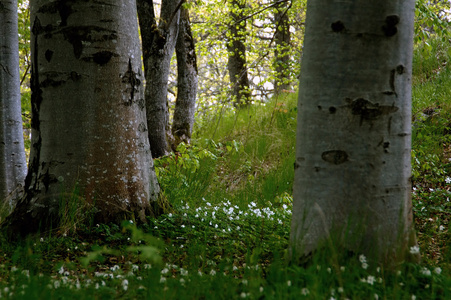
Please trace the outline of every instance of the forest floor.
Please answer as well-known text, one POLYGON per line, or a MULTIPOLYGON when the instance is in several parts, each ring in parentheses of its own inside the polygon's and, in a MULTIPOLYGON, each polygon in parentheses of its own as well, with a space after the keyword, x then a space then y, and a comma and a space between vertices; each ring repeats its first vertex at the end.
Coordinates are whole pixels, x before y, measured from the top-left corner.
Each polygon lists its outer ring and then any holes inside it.
POLYGON ((157 174, 165 196, 173 205, 166 213, 155 219, 149 219, 149 224, 137 228, 130 220, 120 224, 92 224, 77 221, 82 217, 76 209, 62 214, 67 221, 59 229, 13 244, 0 235, 0 299, 105 299, 116 298, 187 299, 386 299, 451 299, 451 236, 449 230, 451 211, 451 73, 449 47, 434 41, 429 52, 421 48, 415 50, 414 64, 412 116, 413 128, 412 156, 413 184, 412 195, 416 227, 422 259, 421 264, 404 264, 393 270, 382 269, 362 255, 347 257, 323 253, 313 257, 311 263, 302 267, 289 265, 286 258, 290 229, 296 120, 296 94, 287 94, 262 106, 254 106, 237 114, 220 112, 198 119, 191 146, 181 145, 176 153, 155 161, 157 174))

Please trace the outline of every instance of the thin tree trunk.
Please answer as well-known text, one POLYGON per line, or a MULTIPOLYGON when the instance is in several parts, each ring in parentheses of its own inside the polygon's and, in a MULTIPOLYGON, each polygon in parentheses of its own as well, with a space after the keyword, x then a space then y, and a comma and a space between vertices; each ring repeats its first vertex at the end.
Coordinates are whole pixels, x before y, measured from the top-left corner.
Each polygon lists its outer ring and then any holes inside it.
POLYGON ((19 68, 18 31, 17 0, 1 0, 0 3, 0 209, 4 203, 11 210, 15 203, 16 199, 20 194, 22 190, 27 169, 25 152, 24 147, 21 111, 20 79, 19 68))
POLYGON ((386 265, 393 265, 409 257, 409 247, 416 244, 412 223, 410 150, 411 138, 411 68, 413 41, 414 0, 391 0, 377 1, 357 0, 350 2, 326 0, 308 0, 305 42, 303 54, 298 110, 298 123, 294 191, 294 200, 291 238, 293 259, 307 256, 326 243, 333 242, 335 247, 361 254, 386 265))
POLYGON ((290 81, 290 69, 289 65, 290 59, 290 45, 291 35, 289 26, 290 26, 289 22, 288 11, 289 7, 287 2, 281 2, 275 7, 276 11, 274 16, 276 28, 274 38, 276 46, 274 55, 275 59, 274 65, 276 73, 276 79, 274 85, 276 95, 279 94, 285 90, 291 90, 290 81))
POLYGON ((246 29, 246 22, 243 11, 245 7, 245 0, 228 0, 231 22, 229 27, 230 35, 230 39, 227 44, 228 54, 228 69, 230 78, 232 85, 232 93, 234 100, 234 105, 237 107, 244 107, 250 103, 250 92, 248 74, 246 64, 246 47, 245 43, 246 29))
POLYGON ((144 64, 145 74, 145 78, 147 78, 147 66, 146 62, 148 61, 151 54, 151 50, 155 32, 157 32, 157 25, 155 17, 155 13, 153 4, 153 0, 137 0, 137 6, 141 38, 142 46, 142 51, 144 64))
POLYGON ((85 199, 85 204, 92 208, 97 222, 113 222, 128 218, 135 218, 144 222, 146 215, 152 215, 151 202, 156 200, 159 189, 154 170, 148 142, 143 93, 143 82, 135 0, 106 0, 94 2, 77 1, 79 2, 35 0, 30 2, 32 35, 31 39, 32 73, 31 83, 32 97, 32 144, 29 169, 26 180, 24 197, 6 221, 9 231, 24 234, 57 226, 64 216, 64 211, 76 197, 85 199))
POLYGON ((194 122, 195 106, 196 97, 197 93, 198 79, 197 63, 195 49, 194 41, 191 30, 188 9, 182 8, 181 10, 179 30, 176 46, 177 64, 178 75, 177 76, 177 95, 173 120, 172 129, 172 134, 174 138, 174 143, 172 147, 174 151, 181 142, 190 143, 191 136, 194 122))
MULTIPOLYGON (((169 150, 169 144, 166 136, 170 136, 169 121, 169 114, 167 100, 168 79, 170 71, 170 63, 175 48, 179 23, 181 0, 163 0, 161 10, 159 26, 154 31, 151 36, 142 36, 143 41, 143 46, 148 47, 150 44, 150 49, 146 49, 142 52, 148 52, 148 57, 145 62, 146 70, 146 84, 145 93, 147 120, 150 145, 154 157, 158 157, 166 155, 169 150), (147 39, 152 39, 151 43, 147 39)), ((140 19, 154 18, 152 15, 143 15, 144 12, 140 12, 140 19)), ((145 22, 149 24, 153 22, 149 21, 145 22)), ((146 33, 143 30, 142 34, 146 33)))

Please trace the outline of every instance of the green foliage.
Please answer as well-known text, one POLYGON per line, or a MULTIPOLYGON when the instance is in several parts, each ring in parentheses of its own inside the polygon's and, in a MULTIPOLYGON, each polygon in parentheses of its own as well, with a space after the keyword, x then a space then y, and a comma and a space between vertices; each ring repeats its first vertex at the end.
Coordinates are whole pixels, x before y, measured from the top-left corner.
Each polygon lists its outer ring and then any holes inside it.
POLYGON ((19 49, 19 62, 21 81, 21 104, 24 134, 25 151, 28 159, 31 143, 30 145, 31 122, 31 101, 30 78, 31 61, 30 54, 30 27, 29 4, 28 0, 18 0, 18 17, 19 49))
POLYGON ((451 207, 449 203, 451 178, 451 165, 450 161, 451 153, 451 105, 449 101, 451 94, 451 72, 449 66, 450 56, 447 51, 448 43, 439 38, 429 39, 429 44, 435 52, 431 55, 422 50, 423 45, 419 45, 414 54, 413 90, 412 111, 413 115, 412 124, 412 158, 413 206, 419 243, 423 256, 423 260, 432 265, 440 263, 449 263, 451 257, 450 244, 450 234, 447 229, 449 225, 451 207))
POLYGON ((412 131, 412 163, 413 179, 417 182, 432 182, 435 184, 443 183, 444 179, 450 171, 450 165, 447 159, 447 146, 451 140, 450 136, 451 130, 451 106, 448 100, 451 96, 451 72, 447 65, 450 60, 451 56, 442 50, 447 47, 447 43, 443 43, 440 39, 435 39, 430 41, 437 53, 430 58, 426 53, 426 59, 421 60, 422 47, 416 49, 414 57, 414 77, 413 81, 417 83, 413 88, 412 114, 413 112, 412 131))
POLYGON ((207 148, 202 148, 195 146, 189 146, 183 143, 179 145, 176 152, 164 157, 155 160, 155 169, 160 185, 166 196, 170 199, 192 200, 196 199, 200 199, 206 194, 209 183, 213 180, 213 176, 216 166, 215 164, 221 151, 213 141, 207 148))
MULTIPOLYGON (((274 2, 260 1, 247 1, 245 6, 241 8, 229 4, 225 5, 210 1, 205 2, 201 1, 192 6, 191 17, 193 34, 196 39, 196 49, 199 73, 198 114, 203 116, 209 112, 214 112, 224 110, 232 110, 230 88, 231 90, 229 75, 227 70, 228 54, 226 45, 230 42, 231 36, 228 28, 235 24, 230 15, 230 10, 234 10, 237 14, 241 14, 246 18, 239 23, 246 23, 245 31, 237 34, 244 37, 246 46, 246 65, 252 92, 255 103, 268 100, 274 93, 273 84, 277 77, 275 67, 276 63, 274 55, 277 47, 274 38, 276 27, 273 20, 276 12, 276 6, 274 2)), ((299 59, 301 55, 304 27, 306 0, 289 1, 287 13, 291 32, 291 41, 286 49, 290 58, 286 66, 286 72, 289 78, 287 83, 296 86, 296 77, 300 69, 299 59)))
MULTIPOLYGON (((132 221, 124 221, 122 225, 123 227, 123 234, 113 236, 123 238, 123 235, 127 236, 128 234, 124 234, 127 230, 131 236, 127 238, 128 245, 120 251, 109 247, 105 245, 101 246, 94 246, 92 250, 83 257, 80 258, 81 265, 86 268, 91 263, 95 261, 102 263, 106 260, 106 256, 112 257, 113 256, 119 257, 125 253, 127 253, 136 259, 141 262, 157 264, 161 264, 161 259, 159 247, 161 247, 161 242, 152 236, 135 226, 132 221)), ((110 230, 108 226, 102 225, 102 229, 109 235, 111 236, 110 230)))
MULTIPOLYGON (((413 57, 413 79, 414 89, 419 90, 425 89, 424 88, 423 84, 433 79, 446 80, 447 76, 441 76, 441 73, 448 70, 447 65, 451 57, 449 43, 434 35, 434 37, 428 40, 428 43, 420 43, 416 45, 413 57)), ((425 90, 425 95, 420 98, 433 98, 434 90, 425 90)), ((433 84, 428 86, 431 88, 435 88, 440 86, 433 84)))
POLYGON ((433 2, 424 0, 416 0, 415 23, 415 41, 424 43, 424 47, 423 50, 427 50, 431 53, 432 48, 429 43, 429 41, 432 35, 436 35, 441 38, 443 42, 450 38, 449 25, 449 20, 446 18, 449 13, 449 1, 444 0, 434 1, 433 2))

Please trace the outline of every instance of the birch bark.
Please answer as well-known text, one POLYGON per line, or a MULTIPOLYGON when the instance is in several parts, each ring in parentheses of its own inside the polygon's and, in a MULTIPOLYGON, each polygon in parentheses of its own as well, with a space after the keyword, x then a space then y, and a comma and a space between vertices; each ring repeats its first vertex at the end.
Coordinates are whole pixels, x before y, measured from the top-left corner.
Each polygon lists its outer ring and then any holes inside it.
POLYGON ((1 0, 0 3, 0 207, 5 204, 7 210, 12 209, 23 188, 27 167, 24 147, 21 111, 20 79, 19 68, 18 29, 17 0, 1 0))
POLYGON ((99 222, 111 222, 133 217, 144 222, 146 215, 152 215, 151 203, 157 199, 159 189, 155 174, 147 136, 147 129, 143 91, 143 81, 136 14, 135 0, 68 1, 31 0, 30 5, 31 12, 32 100, 32 143, 30 165, 25 184, 25 195, 8 218, 6 224, 12 232, 25 234, 39 229, 44 230, 57 225, 61 218, 62 211, 72 199, 83 198, 95 212, 95 220, 99 222))
POLYGON ((294 259, 308 255, 328 241, 333 240, 337 248, 344 248, 355 253, 362 253, 384 264, 391 264, 401 261, 408 256, 408 248, 416 244, 413 231, 410 176, 411 110, 411 66, 413 47, 414 0, 354 1, 309 0, 307 10, 306 31, 300 84, 294 190, 294 200, 291 239, 294 259))

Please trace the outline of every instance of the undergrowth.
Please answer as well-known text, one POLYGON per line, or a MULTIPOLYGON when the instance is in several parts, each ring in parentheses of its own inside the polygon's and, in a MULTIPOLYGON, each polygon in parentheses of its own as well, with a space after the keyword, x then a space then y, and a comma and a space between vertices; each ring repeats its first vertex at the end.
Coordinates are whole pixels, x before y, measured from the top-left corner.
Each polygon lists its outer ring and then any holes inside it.
POLYGON ((66 220, 65 229, 30 237, 15 244, 0 236, 0 298, 22 299, 109 299, 113 298, 164 299, 375 299, 451 299, 451 258, 449 224, 451 209, 450 198, 451 176, 451 106, 449 102, 451 90, 448 45, 437 41, 431 41, 428 52, 417 46, 414 60, 412 118, 413 130, 412 139, 413 207, 422 260, 422 264, 403 264, 393 271, 382 269, 361 254, 331 253, 324 252, 312 257, 310 263, 301 267, 287 263, 291 215, 297 96, 286 94, 263 105, 255 105, 234 113, 224 113, 198 119, 191 145, 181 144, 175 153, 154 161, 163 194, 172 203, 172 212, 160 216, 139 227, 129 220, 120 225, 79 222, 72 216, 79 213, 79 208, 70 204, 77 196, 70 197, 61 214, 66 220))

